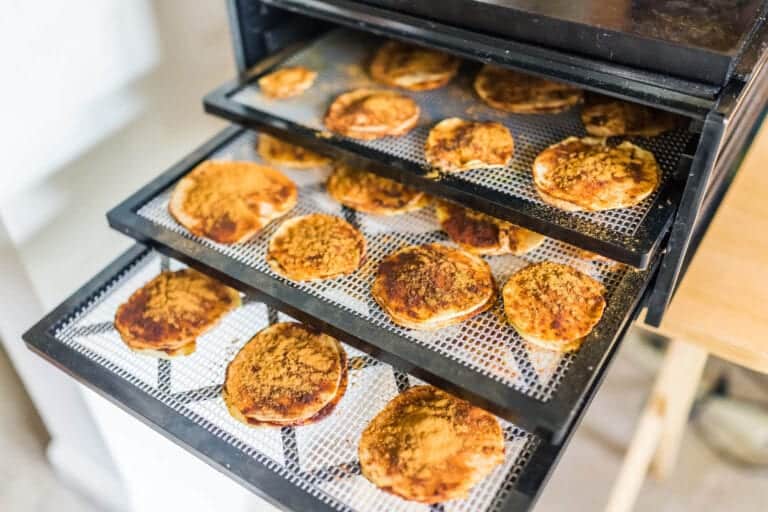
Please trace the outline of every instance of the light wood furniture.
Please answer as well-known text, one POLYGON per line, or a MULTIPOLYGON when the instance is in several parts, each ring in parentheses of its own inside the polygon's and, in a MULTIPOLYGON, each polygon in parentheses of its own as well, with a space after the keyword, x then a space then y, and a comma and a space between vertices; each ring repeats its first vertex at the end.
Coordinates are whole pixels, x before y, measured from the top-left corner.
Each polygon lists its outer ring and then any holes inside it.
POLYGON ((662 479, 672 471, 700 378, 709 354, 759 372, 768 373, 768 124, 759 133, 713 220, 657 332, 672 340, 632 440, 607 506, 606 512, 626 512, 632 510, 648 470, 656 477, 662 479))

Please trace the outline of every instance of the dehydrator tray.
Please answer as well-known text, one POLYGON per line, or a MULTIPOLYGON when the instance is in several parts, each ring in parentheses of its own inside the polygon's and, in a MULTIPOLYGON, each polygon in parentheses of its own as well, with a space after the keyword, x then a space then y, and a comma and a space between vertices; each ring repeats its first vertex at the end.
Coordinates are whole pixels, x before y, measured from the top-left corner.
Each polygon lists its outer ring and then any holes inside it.
POLYGON ((468 498, 429 506, 403 500, 378 489, 361 475, 356 449, 363 429, 392 397, 421 381, 349 346, 344 346, 349 358, 349 386, 333 414, 314 425, 278 428, 245 426, 230 416, 220 395, 227 363, 254 334, 275 321, 292 320, 263 304, 245 297, 242 306, 227 315, 217 325, 199 338, 196 351, 190 356, 167 360, 134 353, 126 347, 112 324, 116 310, 135 291, 164 269, 183 268, 181 264, 137 244, 106 268, 23 336, 30 348, 89 387, 242 484, 284 508, 294 510, 377 511, 519 511, 528 509, 558 452, 535 436, 504 420, 500 420, 505 434, 505 460, 497 469, 473 488, 468 498))
POLYGON ((257 133, 230 127, 107 214, 113 227, 174 257, 211 274, 305 322, 314 323, 340 339, 425 380, 448 390, 557 443, 573 423, 578 408, 590 397, 636 307, 651 272, 581 260, 572 246, 549 239, 540 248, 522 256, 499 256, 487 258, 498 284, 503 284, 512 272, 531 262, 547 259, 574 265, 603 282, 608 290, 606 314, 578 352, 566 356, 536 348, 523 341, 505 321, 500 297, 490 311, 457 325, 428 333, 395 326, 370 296, 370 287, 379 260, 404 245, 434 242, 451 243, 437 225, 432 208, 400 216, 376 217, 347 210, 331 199, 322 186, 330 168, 303 170, 281 169, 299 187, 299 201, 294 210, 245 244, 223 245, 192 235, 168 214, 167 201, 175 182, 200 162, 209 158, 261 161, 255 151, 257 133), (365 264, 352 275, 318 282, 296 283, 274 274, 264 260, 268 239, 283 219, 313 212, 322 212, 343 216, 359 228, 367 240, 368 252, 365 264))
POLYGON ((682 188, 675 176, 686 175, 697 137, 688 131, 678 130, 650 138, 629 138, 633 142, 651 151, 658 160, 663 176, 660 189, 636 207, 600 212, 566 212, 542 202, 534 188, 530 170, 533 161, 540 151, 568 136, 586 136, 577 107, 559 114, 521 115, 505 113, 487 106, 475 94, 471 83, 479 67, 476 63, 465 62, 458 76, 446 86, 433 91, 407 93, 417 101, 422 111, 418 126, 405 136, 362 142, 325 131, 322 121, 327 107, 338 94, 359 87, 384 87, 370 80, 366 65, 383 39, 369 34, 343 29, 336 29, 256 72, 254 76, 227 84, 207 96, 204 104, 208 111, 248 127, 265 130, 351 163, 408 183, 439 196, 444 196, 554 238, 576 245, 638 268, 647 268, 671 222, 682 188), (423 147, 430 128, 440 120, 455 116, 471 119, 499 121, 509 128, 515 140, 515 154, 510 165, 450 174, 437 172, 429 168, 423 156, 423 147), (302 65, 319 72, 315 84, 301 95, 287 100, 272 100, 262 95, 255 80, 278 67, 302 65))

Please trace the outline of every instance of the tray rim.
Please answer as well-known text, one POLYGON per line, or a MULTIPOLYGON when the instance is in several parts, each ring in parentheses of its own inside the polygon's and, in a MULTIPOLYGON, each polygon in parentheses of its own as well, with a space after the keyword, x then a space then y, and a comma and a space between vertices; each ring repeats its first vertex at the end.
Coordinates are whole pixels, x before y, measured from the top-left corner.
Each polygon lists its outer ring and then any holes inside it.
POLYGON ((604 369, 637 310, 637 306, 653 272, 627 270, 615 288, 601 321, 574 357, 550 399, 541 401, 436 352, 389 331, 323 300, 306 294, 267 274, 256 270, 196 241, 161 226, 139 215, 137 211, 214 151, 246 132, 242 127, 228 127, 110 211, 107 216, 111 227, 180 261, 199 269, 303 322, 313 324, 345 342, 408 373, 449 391, 512 422, 544 439, 559 444, 574 423, 580 404, 588 399, 588 391, 604 369))
MULTIPOLYGON (((22 335, 23 340, 30 350, 96 393, 212 467, 282 510, 303 510, 336 511, 333 507, 287 479, 257 459, 248 456, 240 450, 160 400, 57 339, 53 332, 63 319, 70 317, 83 307, 86 301, 120 276, 122 272, 151 252, 152 248, 136 243, 110 263, 22 335)), ((532 505, 558 458, 563 448, 547 444, 542 438, 538 442, 499 508, 505 512, 518 512, 528 510, 532 505)))
POLYGON ((680 166, 690 165, 692 152, 698 143, 698 134, 692 133, 685 151, 678 156, 677 169, 663 184, 635 232, 630 235, 621 233, 602 225, 543 204, 539 204, 464 180, 459 176, 431 172, 413 163, 358 144, 353 140, 323 131, 317 130, 235 101, 232 97, 278 66, 286 59, 326 35, 322 34, 306 43, 295 45, 269 57, 260 65, 255 66, 248 75, 235 78, 218 87, 204 97, 203 105, 206 112, 254 130, 265 132, 306 147, 352 166, 364 167, 381 175, 509 221, 547 236, 596 253, 642 270, 647 269, 660 247, 672 224, 683 190, 683 184, 674 175, 687 175, 687 171, 680 166))

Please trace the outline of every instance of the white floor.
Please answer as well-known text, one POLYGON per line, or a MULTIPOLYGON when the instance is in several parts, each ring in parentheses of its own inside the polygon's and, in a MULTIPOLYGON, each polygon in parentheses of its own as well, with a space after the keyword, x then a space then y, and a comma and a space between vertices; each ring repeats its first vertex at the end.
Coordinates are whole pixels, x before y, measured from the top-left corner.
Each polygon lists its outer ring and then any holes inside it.
POLYGON ((45 455, 45 449, 48 439, 47 433, 4 353, 0 347, 0 510, 10 512, 84 512, 97 511, 87 501, 60 483, 48 464, 45 455))

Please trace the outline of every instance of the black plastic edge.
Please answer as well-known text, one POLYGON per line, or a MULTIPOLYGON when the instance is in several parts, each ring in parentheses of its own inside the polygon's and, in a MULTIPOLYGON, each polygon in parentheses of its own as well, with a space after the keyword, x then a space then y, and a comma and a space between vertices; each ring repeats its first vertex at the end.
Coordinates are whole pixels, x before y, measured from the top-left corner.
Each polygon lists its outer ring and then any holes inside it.
POLYGON ((706 119, 700 143, 689 173, 679 207, 672 226, 665 256, 662 261, 660 270, 656 280, 657 293, 650 297, 645 323, 658 327, 670 301, 678 279, 685 254, 704 198, 723 134, 724 128, 723 118, 713 111, 706 119))
POLYGON ((390 364, 458 395, 530 431, 543 430, 548 433, 541 435, 556 443, 561 440, 573 421, 575 408, 582 401, 597 372, 607 363, 606 354, 618 340, 618 335, 629 320, 633 310, 649 279, 651 271, 627 271, 613 293, 601 321, 587 338, 582 348, 576 355, 553 397, 547 402, 540 401, 435 352, 319 299, 298 291, 290 285, 217 252, 200 243, 151 222, 135 213, 140 207, 167 188, 213 151, 241 133, 242 129, 229 127, 109 212, 107 216, 112 227, 175 258, 201 270, 305 322, 313 324, 344 341, 390 364))

